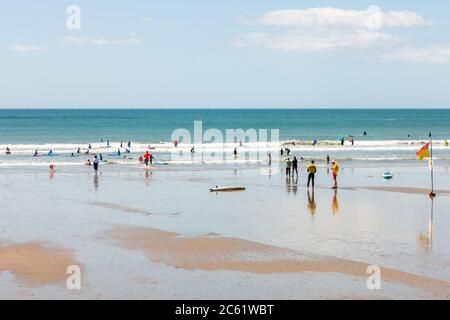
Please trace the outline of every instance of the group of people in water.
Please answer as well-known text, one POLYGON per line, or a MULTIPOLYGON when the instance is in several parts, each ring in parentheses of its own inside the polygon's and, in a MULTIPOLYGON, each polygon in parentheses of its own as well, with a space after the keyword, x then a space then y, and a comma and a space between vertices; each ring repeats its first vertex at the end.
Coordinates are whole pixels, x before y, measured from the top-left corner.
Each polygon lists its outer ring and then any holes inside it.
MULTIPOLYGON (((294 176, 298 177, 298 159, 294 156, 292 161, 289 157, 285 160, 286 167, 285 168, 286 178, 289 179, 294 176)), ((315 185, 315 175, 317 171, 317 167, 314 160, 310 160, 312 161, 307 165, 306 169, 307 175, 307 189, 311 185, 313 190, 315 185)), ((339 166, 336 160, 331 160, 331 169, 333 181, 332 189, 337 189, 337 178, 339 170, 339 166)), ((330 163, 330 158, 328 154, 326 160, 328 166, 330 163)))

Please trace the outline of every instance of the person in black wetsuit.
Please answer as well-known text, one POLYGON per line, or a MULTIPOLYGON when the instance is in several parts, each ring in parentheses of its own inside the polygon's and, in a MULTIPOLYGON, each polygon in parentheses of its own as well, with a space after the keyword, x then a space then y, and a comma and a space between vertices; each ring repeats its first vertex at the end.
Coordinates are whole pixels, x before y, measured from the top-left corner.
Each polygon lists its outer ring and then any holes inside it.
POLYGON ((298 177, 298 161, 296 157, 294 156, 292 163, 292 176, 294 176, 294 171, 295 173, 298 177))

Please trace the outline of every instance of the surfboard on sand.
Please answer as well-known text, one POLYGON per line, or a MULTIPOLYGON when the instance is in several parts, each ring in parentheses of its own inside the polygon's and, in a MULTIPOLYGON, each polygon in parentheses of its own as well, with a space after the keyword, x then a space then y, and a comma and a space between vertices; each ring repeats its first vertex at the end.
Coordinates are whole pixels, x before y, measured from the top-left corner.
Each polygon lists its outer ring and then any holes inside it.
POLYGON ((236 186, 232 186, 220 187, 216 186, 215 188, 210 188, 210 192, 226 192, 239 191, 243 191, 247 189, 244 187, 236 186))

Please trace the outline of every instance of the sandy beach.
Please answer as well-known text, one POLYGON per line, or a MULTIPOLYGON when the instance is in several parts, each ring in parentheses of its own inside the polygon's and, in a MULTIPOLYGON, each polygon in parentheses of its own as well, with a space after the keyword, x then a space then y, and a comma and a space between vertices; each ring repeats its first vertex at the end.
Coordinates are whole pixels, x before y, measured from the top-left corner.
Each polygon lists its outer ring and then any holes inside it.
POLYGON ((450 174, 444 161, 436 169, 437 198, 432 203, 428 196, 429 169, 420 162, 411 166, 397 165, 396 161, 367 166, 353 161, 340 162, 339 190, 330 190, 331 178, 324 164, 319 165, 314 194, 306 189, 305 162, 300 162, 300 178, 287 181, 277 163, 269 171, 267 165, 238 164, 185 166, 181 165, 158 166, 147 170, 141 166, 102 165, 97 177, 88 166, 61 166, 51 175, 45 167, 20 167, 0 168, 0 187, 2 198, 0 237, 0 299, 64 298, 68 299, 362 299, 450 299, 450 253, 448 249, 449 236, 450 174), (69 290, 66 285, 67 267, 73 265, 81 266, 81 290, 69 290), (367 283, 369 265, 377 265, 381 271, 381 289, 368 290, 367 283), (243 185, 246 191, 227 193, 210 193, 209 188, 218 185, 243 185), (383 181, 379 167, 389 167, 394 174, 394 180, 383 181))

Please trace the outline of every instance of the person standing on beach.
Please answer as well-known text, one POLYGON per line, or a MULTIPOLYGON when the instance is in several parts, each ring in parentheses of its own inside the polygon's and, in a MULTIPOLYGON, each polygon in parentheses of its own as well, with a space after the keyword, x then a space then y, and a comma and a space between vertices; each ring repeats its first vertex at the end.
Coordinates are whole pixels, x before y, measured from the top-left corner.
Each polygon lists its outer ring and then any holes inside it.
POLYGON ((93 161, 93 167, 96 174, 98 171, 99 162, 100 162, 98 157, 97 156, 96 154, 93 161))
POLYGON ((289 177, 291 173, 291 169, 292 163, 289 157, 288 159, 287 157, 286 162, 286 176, 289 177))
POLYGON ((146 153, 144 155, 144 162, 147 167, 149 164, 150 159, 150 155, 148 151, 146 151, 146 153))
POLYGON ((298 161, 296 157, 294 156, 292 163, 292 176, 294 176, 294 171, 296 174, 297 177, 298 175, 298 161))
POLYGON ((311 181, 312 183, 312 189, 314 189, 315 183, 315 174, 317 170, 317 168, 313 159, 310 164, 307 167, 308 179, 307 184, 307 188, 309 188, 311 181))
POLYGON ((281 147, 280 151, 280 155, 283 156, 284 152, 284 151, 281 147))
POLYGON ((339 169, 339 166, 337 162, 338 161, 332 160, 331 165, 332 163, 331 167, 333 180, 334 183, 332 188, 335 189, 337 189, 337 177, 339 169))
POLYGON ((328 154, 327 153, 326 162, 327 160, 327 165, 331 164, 330 163, 330 158, 328 154))
POLYGON ((131 149, 131 141, 128 141, 128 145, 127 143, 129 149, 130 147, 131 149))
POLYGON ((271 166, 272 162, 272 158, 271 153, 268 154, 269 162, 269 166, 271 166))
POLYGON ((237 153, 237 148, 235 148, 233 152, 234 157, 237 158, 238 152, 237 153))

